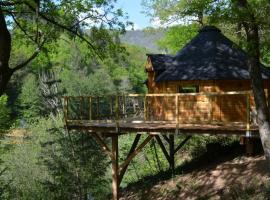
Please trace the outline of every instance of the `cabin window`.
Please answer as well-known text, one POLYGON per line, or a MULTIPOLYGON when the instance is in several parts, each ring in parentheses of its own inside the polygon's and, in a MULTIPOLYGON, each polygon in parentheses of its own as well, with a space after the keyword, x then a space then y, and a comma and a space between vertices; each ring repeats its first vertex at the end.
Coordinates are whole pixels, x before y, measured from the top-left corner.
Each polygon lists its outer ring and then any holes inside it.
POLYGON ((189 86, 180 86, 178 90, 179 93, 199 93, 199 86, 195 85, 191 85, 189 86))

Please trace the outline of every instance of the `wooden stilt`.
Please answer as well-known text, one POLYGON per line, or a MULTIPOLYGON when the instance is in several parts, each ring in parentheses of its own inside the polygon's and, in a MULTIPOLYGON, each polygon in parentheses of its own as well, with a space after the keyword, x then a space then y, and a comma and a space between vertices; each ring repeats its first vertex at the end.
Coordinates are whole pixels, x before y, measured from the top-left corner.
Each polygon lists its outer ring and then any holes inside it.
POLYGON ((252 138, 246 137, 246 142, 245 140, 246 144, 246 153, 249 157, 250 156, 253 154, 253 142, 252 138))
POLYGON ((160 135, 156 135, 155 137, 159 145, 160 146, 163 153, 169 164, 170 164, 170 159, 171 161, 169 153, 167 152, 166 148, 163 143, 159 136, 160 135))
POLYGON ((119 177, 118 173, 119 169, 118 160, 118 135, 114 135, 116 136, 112 136, 112 169, 112 186, 113 200, 118 200, 119 198, 119 177))
POLYGON ((175 161, 174 157, 175 153, 174 146, 174 135, 170 135, 169 138, 169 142, 170 140, 169 145, 170 161, 170 168, 172 172, 173 176, 174 175, 175 165, 175 161))

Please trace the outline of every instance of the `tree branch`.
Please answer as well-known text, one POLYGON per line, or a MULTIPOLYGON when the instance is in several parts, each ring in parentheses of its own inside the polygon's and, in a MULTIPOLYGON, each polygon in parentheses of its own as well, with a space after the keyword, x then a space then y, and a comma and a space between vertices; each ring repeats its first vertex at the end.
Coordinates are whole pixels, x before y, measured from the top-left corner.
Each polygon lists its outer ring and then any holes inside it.
MULTIPOLYGON (((68 27, 59 23, 43 14, 44 13, 39 12, 39 16, 45 20, 56 26, 69 32, 78 37, 88 44, 92 49, 97 56, 102 60, 102 58, 99 54, 96 49, 91 42, 90 42, 84 37, 75 31, 68 27)), ((25 3, 30 9, 31 10, 36 13, 36 9, 31 5, 29 3, 25 2, 25 3)))
POLYGON ((31 56, 25 61, 18 65, 14 68, 10 69, 14 72, 18 70, 21 69, 31 62, 33 60, 38 56, 40 52, 40 48, 37 48, 31 56))
POLYGON ((31 62, 33 60, 38 56, 42 48, 46 41, 45 38, 43 41, 34 52, 27 60, 19 64, 15 67, 11 69, 13 73, 14 72, 18 70, 21 69, 31 62))
POLYGON ((29 38, 32 42, 37 43, 36 40, 33 39, 22 26, 17 20, 13 14, 11 13, 9 13, 14 21, 15 23, 22 32, 29 38))
POLYGON ((20 4, 23 4, 25 2, 21 1, 2 1, 1 3, 0 1, 0 6, 12 6, 20 4))

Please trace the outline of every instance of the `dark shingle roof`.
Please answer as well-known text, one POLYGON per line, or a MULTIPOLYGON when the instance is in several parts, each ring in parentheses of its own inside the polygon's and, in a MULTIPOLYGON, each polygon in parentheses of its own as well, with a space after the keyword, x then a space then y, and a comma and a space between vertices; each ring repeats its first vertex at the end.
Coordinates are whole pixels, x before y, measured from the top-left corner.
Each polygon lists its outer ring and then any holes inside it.
POLYGON ((170 66, 171 66, 171 64, 174 58, 175 57, 171 55, 159 54, 147 54, 147 55, 150 59, 155 72, 159 72, 160 73, 164 71, 170 66))
MULTIPOLYGON (((250 79, 247 64, 247 54, 239 48, 230 40, 222 34, 220 30, 213 26, 206 26, 200 30, 198 35, 194 38, 180 51, 175 56, 159 55, 151 55, 150 58, 155 70, 159 71, 156 82, 176 80, 204 80, 237 79, 250 79)), ((262 66, 262 74, 264 79, 270 79, 270 69, 262 66)))

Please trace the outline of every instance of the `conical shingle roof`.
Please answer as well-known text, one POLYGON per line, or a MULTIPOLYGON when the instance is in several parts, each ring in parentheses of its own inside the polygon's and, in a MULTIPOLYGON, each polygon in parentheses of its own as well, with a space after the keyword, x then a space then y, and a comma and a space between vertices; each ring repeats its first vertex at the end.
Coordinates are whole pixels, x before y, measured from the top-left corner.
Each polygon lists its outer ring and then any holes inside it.
MULTIPOLYGON (((163 67, 162 73, 158 73, 156 80, 158 82, 164 81, 187 80, 219 80, 246 79, 250 79, 247 64, 247 54, 229 39, 221 33, 219 29, 213 26, 206 26, 200 30, 197 36, 196 36, 181 50, 173 57, 169 57, 170 59, 162 59, 165 63, 158 63, 163 67), (167 69, 163 69, 165 65, 167 69)), ((262 75, 264 79, 270 79, 270 69, 262 66, 262 75)), ((152 66, 157 69, 158 69, 158 66, 152 66)), ((166 56, 162 57, 166 58, 166 56)))

